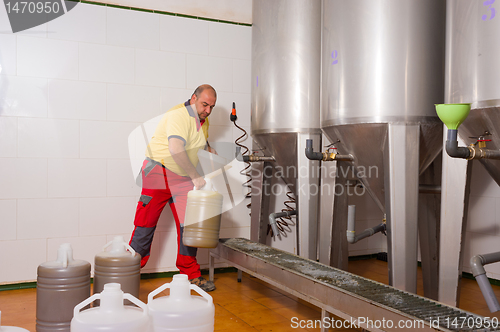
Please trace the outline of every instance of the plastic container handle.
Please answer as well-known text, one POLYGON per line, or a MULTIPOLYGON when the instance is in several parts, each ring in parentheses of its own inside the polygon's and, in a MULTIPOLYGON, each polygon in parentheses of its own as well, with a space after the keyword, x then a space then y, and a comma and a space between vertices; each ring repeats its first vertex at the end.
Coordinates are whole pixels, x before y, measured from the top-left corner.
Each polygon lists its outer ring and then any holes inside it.
MULTIPOLYGON (((93 295, 87 299, 75 306, 74 311, 74 317, 75 317, 79 314, 81 309, 86 306, 95 301, 96 300, 101 298, 100 293, 93 295)), ((134 304, 143 309, 143 316, 147 316, 148 314, 148 309, 146 305, 142 302, 132 295, 128 293, 125 293, 122 298, 130 301, 134 304)))
POLYGON ((63 268, 67 268, 68 266, 68 254, 66 250, 65 250, 63 254, 63 268))
POLYGON ((146 304, 145 304, 134 296, 129 293, 125 293, 123 297, 124 299, 128 300, 134 304, 142 309, 143 309, 143 316, 148 316, 148 308, 146 304))
POLYGON ((76 317, 79 313, 82 308, 88 305, 94 301, 98 299, 100 299, 100 293, 96 294, 95 294, 88 298, 83 301, 75 306, 74 311, 74 317, 76 317))
MULTIPOLYGON (((127 250, 131 252, 133 257, 136 253, 134 249, 128 244, 124 242, 123 244, 127 250)), ((103 251, 113 243, 113 241, 110 241, 110 242, 106 244, 103 248, 103 251)))
MULTIPOLYGON (((192 284, 191 283, 190 288, 190 289, 195 291, 205 299, 207 300, 208 307, 209 305, 210 307, 213 303, 213 299, 209 294, 202 290, 199 286, 192 284)), ((154 296, 158 295, 161 292, 165 290, 170 288, 170 283, 168 283, 163 285, 157 289, 151 292, 148 296, 148 304, 153 300, 154 296)))
POLYGON ((193 284, 191 284, 190 287, 190 289, 195 291, 204 298, 208 301, 208 306, 211 306, 213 303, 213 299, 208 293, 203 290, 198 286, 193 284))
POLYGON ((165 290, 170 288, 170 283, 166 283, 150 293, 148 296, 148 304, 153 300, 154 296, 158 295, 161 292, 165 290))

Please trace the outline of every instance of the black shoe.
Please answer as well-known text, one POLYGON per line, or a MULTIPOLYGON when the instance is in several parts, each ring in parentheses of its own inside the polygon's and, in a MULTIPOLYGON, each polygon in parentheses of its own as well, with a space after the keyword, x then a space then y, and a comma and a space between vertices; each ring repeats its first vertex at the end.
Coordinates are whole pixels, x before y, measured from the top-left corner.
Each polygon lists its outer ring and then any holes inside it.
POLYGON ((206 279, 200 276, 200 277, 192 279, 189 280, 191 284, 197 285, 199 287, 206 292, 214 291, 216 288, 213 282, 206 279))

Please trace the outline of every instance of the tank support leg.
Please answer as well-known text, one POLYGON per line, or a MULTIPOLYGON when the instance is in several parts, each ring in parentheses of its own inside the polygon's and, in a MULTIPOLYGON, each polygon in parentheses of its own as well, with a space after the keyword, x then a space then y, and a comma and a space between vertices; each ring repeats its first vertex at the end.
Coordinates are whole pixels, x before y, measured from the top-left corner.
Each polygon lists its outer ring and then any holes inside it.
MULTIPOLYGON (((443 153, 443 162, 441 204, 440 255, 439 280, 439 301, 449 305, 455 306, 459 306, 459 290, 462 272, 462 267, 463 259, 462 255, 464 244, 468 210, 471 172, 472 162, 462 159, 450 158, 446 153, 443 153)), ((464 145, 463 141, 459 140, 459 144, 464 145)))
POLYGON ((393 287, 416 294, 417 286, 417 261, 418 215, 419 171, 419 153, 420 125, 389 124, 387 144, 385 151, 384 171, 385 175, 385 200, 387 219, 389 282, 393 287))

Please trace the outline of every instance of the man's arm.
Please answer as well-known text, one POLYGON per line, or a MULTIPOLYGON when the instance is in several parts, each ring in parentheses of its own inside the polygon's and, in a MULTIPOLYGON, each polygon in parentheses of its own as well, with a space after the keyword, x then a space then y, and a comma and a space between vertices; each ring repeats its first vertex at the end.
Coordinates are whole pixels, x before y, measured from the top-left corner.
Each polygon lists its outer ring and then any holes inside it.
POLYGON ((202 188, 206 183, 204 179, 200 176, 196 170, 195 166, 190 161, 184 147, 184 142, 180 139, 173 137, 169 139, 169 150, 174 160, 188 175, 192 180, 194 184, 196 189, 202 188))

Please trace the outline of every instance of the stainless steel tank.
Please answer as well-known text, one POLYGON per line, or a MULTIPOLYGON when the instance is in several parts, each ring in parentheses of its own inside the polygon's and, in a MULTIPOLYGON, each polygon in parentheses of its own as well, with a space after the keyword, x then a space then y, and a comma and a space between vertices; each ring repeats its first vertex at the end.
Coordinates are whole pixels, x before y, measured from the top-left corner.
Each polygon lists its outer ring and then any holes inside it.
POLYGON ((442 125, 436 115, 433 104, 444 101, 444 72, 445 0, 325 0, 323 9, 322 88, 321 128, 330 141, 341 140, 337 145, 339 153, 354 155, 354 165, 361 174, 359 178, 387 218, 390 283, 396 287, 416 293, 418 200, 419 176, 440 152, 442 145, 442 125))
MULTIPOLYGON (((486 142, 487 149, 500 149, 500 42, 500 4, 494 1, 456 0, 448 3, 447 59, 446 64, 446 103, 472 103, 470 115, 459 128, 459 135, 467 144, 476 143, 478 136, 490 141, 486 142)), ((482 163, 496 182, 500 185, 500 160, 480 159, 482 163)))
MULTIPOLYGON (((281 175, 287 184, 293 189, 297 201, 298 217, 298 251, 300 256, 316 259, 317 194, 309 198, 309 189, 319 183, 319 177, 309 170, 318 162, 308 161, 304 154, 306 138, 314 138, 319 149, 321 134, 319 126, 320 92, 321 22, 321 0, 253 0, 252 51, 251 134, 266 156, 273 156, 275 160, 273 166, 286 170, 281 175), (306 176, 298 176, 300 170, 306 176), (298 188, 302 188, 304 194, 300 194, 298 188)), ((252 211, 252 218, 256 217, 252 211)))
MULTIPOLYGON (((445 88, 445 103, 472 103, 469 116, 459 128, 459 136, 465 144, 476 143, 480 136, 486 141, 486 149, 500 149, 500 43, 500 2, 492 0, 447 0, 445 88)), ((443 249, 440 254, 441 267, 440 265, 439 301, 458 306, 460 281, 462 273, 462 254, 465 238, 470 180, 471 163, 464 160, 447 157, 443 159, 443 185, 442 220, 441 231, 448 236, 441 236, 441 245, 443 249)), ((480 161, 495 181, 500 185, 500 160, 481 159, 480 161)))

